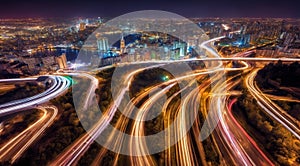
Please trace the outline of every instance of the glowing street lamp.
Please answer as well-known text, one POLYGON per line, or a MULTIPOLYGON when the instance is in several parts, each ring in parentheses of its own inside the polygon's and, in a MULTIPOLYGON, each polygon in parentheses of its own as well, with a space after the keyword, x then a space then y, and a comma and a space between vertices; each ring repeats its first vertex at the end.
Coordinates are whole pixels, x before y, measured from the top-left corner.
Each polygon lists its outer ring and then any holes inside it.
POLYGON ((168 81, 169 80, 169 76, 164 76, 162 77, 163 81, 168 81))

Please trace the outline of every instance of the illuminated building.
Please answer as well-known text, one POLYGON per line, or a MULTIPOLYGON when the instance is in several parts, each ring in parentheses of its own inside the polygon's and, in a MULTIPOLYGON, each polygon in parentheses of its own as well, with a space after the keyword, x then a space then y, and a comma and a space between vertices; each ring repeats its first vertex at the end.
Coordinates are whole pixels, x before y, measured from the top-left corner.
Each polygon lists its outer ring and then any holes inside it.
POLYGON ((103 21, 101 17, 98 17, 98 23, 101 24, 103 23, 103 21))
POLYGON ((171 52, 171 56, 170 54, 171 58, 170 56, 171 60, 176 60, 180 59, 180 49, 179 48, 175 48, 177 49, 173 49, 171 52))
POLYGON ((79 26, 79 31, 81 31, 85 30, 86 26, 86 23, 85 22, 81 22, 79 26))
POLYGON ((55 58, 58 65, 60 69, 68 68, 67 67, 67 63, 66 54, 62 54, 61 56, 55 58))
POLYGON ((126 50, 125 45, 125 41, 122 33, 122 37, 120 43, 120 50, 121 54, 125 53, 126 52, 125 48, 126 50))
POLYGON ((239 38, 236 43, 237 46, 244 46, 249 44, 251 40, 251 38, 250 34, 243 35, 243 33, 239 38))
POLYGON ((292 33, 287 33, 285 38, 283 42, 284 49, 285 53, 287 51, 289 46, 292 45, 292 44, 296 37, 296 35, 292 33))
POLYGON ((109 50, 109 48, 108 39, 105 37, 98 36, 97 39, 97 45, 98 51, 103 52, 105 52, 109 50))
POLYGON ((187 44, 183 42, 181 42, 175 41, 173 44, 173 50, 177 50, 174 52, 176 52, 175 56, 176 58, 174 59, 178 59, 180 58, 176 56, 178 55, 181 56, 181 57, 186 55, 187 53, 187 44))

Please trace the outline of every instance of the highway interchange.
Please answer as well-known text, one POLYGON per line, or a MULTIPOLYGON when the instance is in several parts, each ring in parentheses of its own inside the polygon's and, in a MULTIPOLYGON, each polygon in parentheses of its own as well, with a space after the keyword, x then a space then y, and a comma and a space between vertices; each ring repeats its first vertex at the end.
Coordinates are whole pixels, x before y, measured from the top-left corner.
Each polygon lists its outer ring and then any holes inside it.
MULTIPOLYGON (((151 62, 152 64, 127 73, 121 78, 123 83, 118 89, 117 96, 114 101, 97 122, 89 130, 70 145, 49 164, 54 165, 76 165, 94 141, 110 127, 110 123, 121 104, 126 106, 122 113, 136 119, 133 123, 129 123, 129 119, 124 116, 120 117, 107 137, 107 141, 102 142, 103 147, 95 158, 93 164, 100 164, 108 149, 114 151, 114 164, 116 165, 121 154, 129 153, 129 162, 134 165, 153 165, 157 164, 151 153, 151 145, 145 137, 145 120, 155 104, 163 100, 161 109, 164 119, 164 125, 167 126, 165 139, 163 143, 165 147, 173 147, 159 150, 164 154, 164 164, 169 165, 195 165, 199 163, 207 165, 201 140, 205 139, 211 135, 216 152, 219 153, 221 164, 228 165, 274 165, 273 161, 269 159, 263 151, 236 120, 232 113, 232 107, 240 93, 235 93, 234 89, 237 85, 242 83, 239 74, 223 77, 227 73, 233 71, 248 72, 245 83, 250 93, 264 111, 291 132, 296 138, 300 139, 300 133, 299 124, 259 89, 255 82, 255 77, 259 68, 247 62, 275 62, 279 60, 289 62, 300 61, 300 59, 292 58, 260 58, 246 57, 247 53, 228 58, 221 58, 211 45, 211 43, 221 38, 216 38, 203 43, 202 47, 210 54, 211 58, 182 60, 181 64, 194 61, 214 62, 208 68, 191 72, 187 72, 175 78, 170 79, 158 85, 148 87, 141 93, 128 101, 126 96, 136 75, 146 70, 160 67, 174 63, 179 61, 167 61, 151 62), (180 91, 165 99, 165 94, 179 83, 185 81, 190 83, 185 87, 181 87, 180 91), (182 94, 180 107, 174 107, 169 103, 180 94, 182 94), (150 97, 141 105, 137 112, 134 105, 151 93, 150 97), (205 122, 201 121, 198 116, 198 112, 208 116, 205 122), (123 133, 129 130, 132 137, 126 138, 123 133), (241 67, 234 67, 230 62, 237 61, 241 67), (196 83, 196 79, 203 80, 201 84, 196 83), (213 131, 207 133, 208 129, 213 131)), ((89 79, 90 83, 84 103, 81 109, 88 110, 93 103, 95 96, 95 91, 99 83, 93 72, 82 72, 66 71, 63 73, 59 72, 49 76, 52 85, 45 91, 34 96, 14 101, 0 105, 0 116, 3 116, 35 108, 43 112, 43 116, 29 127, 7 142, 0 149, 0 161, 6 161, 15 162, 42 134, 54 121, 58 111, 56 107, 44 103, 63 94, 71 85, 71 81, 61 75, 68 75, 75 77, 89 79)), ((10 79, 0 80, 0 82, 11 83, 18 81, 36 81, 37 77, 30 78, 10 79)), ((106 67, 95 70, 100 71, 108 68, 106 67)), ((128 65, 135 65, 139 63, 133 63, 128 65)))
MULTIPOLYGON (((18 112, 23 111, 29 110, 35 108, 43 112, 43 114, 40 119, 35 122, 23 131, 7 142, 0 148, 0 161, 9 161, 12 163, 20 157, 24 152, 44 131, 48 127, 53 123, 58 111, 56 107, 51 105, 38 105, 49 101, 50 100, 61 95, 64 91, 68 89, 71 84, 69 80, 61 76, 48 76, 52 83, 50 87, 42 93, 23 99, 16 100, 11 102, 0 105, 0 116, 10 115, 18 112)), ((13 84, 17 82, 32 81, 36 81, 38 77, 33 77, 35 78, 5 79, 0 80, 0 83, 9 83, 13 84)))

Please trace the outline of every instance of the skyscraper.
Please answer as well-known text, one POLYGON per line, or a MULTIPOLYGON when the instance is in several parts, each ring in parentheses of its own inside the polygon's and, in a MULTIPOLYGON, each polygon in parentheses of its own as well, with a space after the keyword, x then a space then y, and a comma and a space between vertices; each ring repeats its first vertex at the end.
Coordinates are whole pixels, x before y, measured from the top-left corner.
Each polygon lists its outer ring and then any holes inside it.
MULTIPOLYGON (((174 50, 179 49, 179 56, 183 57, 184 56, 187 54, 187 44, 183 42, 175 41, 173 44, 173 48, 174 50)), ((176 50, 175 52, 177 52, 176 50)))
POLYGON ((125 41, 123 35, 123 33, 121 38, 120 45, 120 51, 122 55, 125 51, 126 52, 126 50, 124 49, 126 49, 125 45, 125 41))
POLYGON ((66 54, 64 53, 60 56, 55 58, 57 63, 58 64, 60 69, 68 68, 67 67, 67 63, 66 54))
POLYGON ((103 52, 105 52, 109 50, 109 48, 108 39, 106 37, 98 36, 97 37, 97 45, 98 51, 103 52))
POLYGON ((85 22, 81 22, 79 25, 79 31, 81 31, 85 30, 86 26, 86 23, 85 22))

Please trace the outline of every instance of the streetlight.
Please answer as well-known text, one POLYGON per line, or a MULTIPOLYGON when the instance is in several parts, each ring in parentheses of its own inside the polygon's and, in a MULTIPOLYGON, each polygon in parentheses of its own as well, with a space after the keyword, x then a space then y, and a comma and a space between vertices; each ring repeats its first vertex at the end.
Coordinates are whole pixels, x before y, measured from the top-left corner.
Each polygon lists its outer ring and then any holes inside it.
POLYGON ((168 81, 169 80, 169 76, 164 76, 162 77, 163 81, 168 81))

